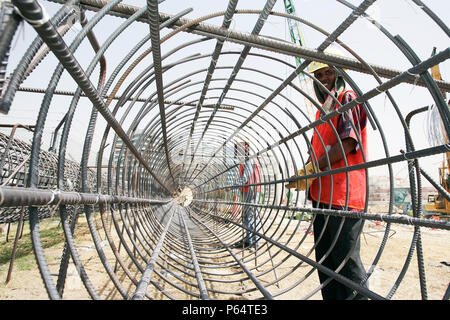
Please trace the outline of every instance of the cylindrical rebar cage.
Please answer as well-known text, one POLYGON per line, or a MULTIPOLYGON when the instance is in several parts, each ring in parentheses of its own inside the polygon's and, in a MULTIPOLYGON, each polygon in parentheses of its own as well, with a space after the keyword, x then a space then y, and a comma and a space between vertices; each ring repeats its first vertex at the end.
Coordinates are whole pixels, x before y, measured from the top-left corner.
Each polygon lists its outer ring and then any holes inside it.
POLYGON ((23 233, 24 222, 30 229, 26 237, 16 238, 6 282, 14 281, 12 270, 17 248, 30 239, 40 277, 29 280, 42 288, 31 298, 70 299, 324 299, 337 286, 345 288, 339 299, 449 299, 449 282, 450 196, 448 135, 450 122, 448 98, 449 29, 445 23, 450 11, 446 1, 359 1, 358 6, 342 0, 297 1, 293 10, 293 1, 185 1, 129 1, 111 0, 31 1, 1 1, 0 40, 0 222, 23 233), (315 63, 329 67, 340 81, 331 94, 310 69, 315 63), (61 242, 47 245, 48 227, 61 236, 61 242), (346 271, 356 263, 365 271, 359 278, 346 271), (312 163, 319 166, 319 157, 328 163, 319 170, 305 171, 312 163), (350 135, 356 146, 349 152, 344 148, 350 135), (343 165, 335 165, 332 150, 341 155, 343 165), (352 99, 341 99, 340 92, 352 92, 352 99), (285 187, 296 183, 310 186, 300 189, 285 187), (344 136, 340 119, 347 119, 344 136), (362 155, 355 163, 354 154, 362 155))

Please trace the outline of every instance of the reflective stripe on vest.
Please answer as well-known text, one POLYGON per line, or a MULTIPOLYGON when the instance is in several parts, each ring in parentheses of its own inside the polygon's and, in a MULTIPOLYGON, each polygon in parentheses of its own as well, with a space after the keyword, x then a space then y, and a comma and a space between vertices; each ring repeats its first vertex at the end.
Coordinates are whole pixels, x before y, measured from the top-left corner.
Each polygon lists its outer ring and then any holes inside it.
MULTIPOLYGON (((318 178, 311 184, 310 191, 310 196, 314 201, 328 204, 331 202, 332 205, 345 207, 347 203, 349 208, 353 208, 363 210, 365 206, 366 194, 366 178, 365 169, 353 170, 348 172, 348 177, 346 172, 332 175, 332 182, 330 176, 326 175, 318 178), (348 182, 348 196, 347 193, 347 180, 348 182), (320 187, 320 195, 319 192, 319 185, 320 187)), ((310 155, 319 159, 325 154, 324 146, 329 150, 333 145, 337 143, 337 138, 331 126, 326 122, 317 126, 312 139, 312 147, 315 154, 310 155), (318 137, 318 134, 322 138, 323 144, 318 137)), ((348 153, 346 158, 348 166, 364 163, 363 150, 367 156, 366 131, 366 126, 361 131, 360 139, 362 144, 356 153, 348 153)), ((331 169, 341 168, 346 166, 344 158, 331 165, 331 169)), ((329 120, 336 129, 339 115, 329 120)), ((338 98, 340 104, 345 93, 354 91, 348 90, 342 92, 338 98)), ((316 112, 316 121, 320 116, 320 111, 316 112)), ((335 110, 340 106, 336 103, 335 110)))

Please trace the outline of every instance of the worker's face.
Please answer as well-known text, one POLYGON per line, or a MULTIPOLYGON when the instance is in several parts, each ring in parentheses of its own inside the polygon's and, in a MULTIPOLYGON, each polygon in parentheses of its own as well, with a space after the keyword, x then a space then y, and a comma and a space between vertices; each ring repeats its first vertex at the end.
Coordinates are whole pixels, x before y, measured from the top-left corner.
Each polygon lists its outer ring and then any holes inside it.
MULTIPOLYGON (((316 71, 314 74, 315 78, 319 81, 330 91, 333 89, 335 82, 336 77, 334 69, 330 67, 326 67, 316 71)), ((320 87, 321 91, 323 91, 322 87, 321 89, 320 87)))

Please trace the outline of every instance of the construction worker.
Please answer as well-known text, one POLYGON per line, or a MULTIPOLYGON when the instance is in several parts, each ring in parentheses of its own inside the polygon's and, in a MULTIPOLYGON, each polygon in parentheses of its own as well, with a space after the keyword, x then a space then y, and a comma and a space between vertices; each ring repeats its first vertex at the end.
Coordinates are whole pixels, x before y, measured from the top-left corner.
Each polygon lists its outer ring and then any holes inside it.
MULTIPOLYGON (((255 233, 258 229, 260 225, 259 209, 256 206, 244 204, 242 213, 243 221, 243 225, 246 227, 244 239, 234 244, 233 247, 238 248, 255 248, 258 246, 259 238, 255 233)), ((239 183, 243 185, 250 184, 256 184, 260 183, 260 167, 257 159, 254 161, 249 159, 249 142, 245 141, 244 144, 244 163, 240 163, 239 173, 240 179, 239 183)), ((261 185, 257 185, 255 186, 249 186, 241 187, 242 198, 244 203, 257 204, 259 199, 261 185)))
MULTIPOLYGON (((367 116, 362 106, 359 105, 331 119, 331 125, 327 122, 320 124, 315 128, 311 142, 310 156, 304 168, 298 171, 297 176, 302 176, 325 171, 363 163, 367 154, 366 135, 366 128, 367 116)), ((315 251, 317 262, 359 284, 366 287, 366 272, 360 259, 360 236, 363 226, 363 219, 346 218, 316 214, 313 223, 316 246, 315 251)), ((300 190, 306 190, 308 198, 316 208, 351 211, 361 211, 365 208, 366 196, 366 175, 364 169, 328 175, 324 175, 318 178, 309 178, 291 182, 285 187, 300 190)), ((357 98, 354 91, 345 89, 345 83, 342 76, 337 73, 334 68, 322 63, 312 62, 309 67, 309 72, 314 74, 315 79, 313 85, 317 98, 322 105, 323 111, 327 113, 333 111, 339 107, 333 97, 344 105, 357 98)), ((351 298, 356 294, 355 299, 364 299, 365 297, 323 273, 319 271, 319 279, 322 285, 322 295, 325 300, 340 300, 351 298)), ((319 109, 316 114, 316 121, 322 115, 319 109)))

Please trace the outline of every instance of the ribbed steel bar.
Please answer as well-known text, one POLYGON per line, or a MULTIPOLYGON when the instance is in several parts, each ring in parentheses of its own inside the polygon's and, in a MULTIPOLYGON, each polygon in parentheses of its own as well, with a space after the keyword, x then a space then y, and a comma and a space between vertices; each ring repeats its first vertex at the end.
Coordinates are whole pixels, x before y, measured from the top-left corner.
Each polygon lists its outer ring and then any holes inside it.
MULTIPOLYGON (((376 167, 383 165, 407 161, 443 153, 450 151, 450 144, 447 144, 439 146, 408 152, 403 152, 399 155, 381 159, 369 161, 364 163, 343 168, 331 169, 325 172, 320 172, 301 176, 278 180, 274 183, 280 183, 303 180, 313 177, 317 177, 357 170, 376 167)), ((233 184, 224 186, 216 189, 202 190, 205 193, 211 192, 225 188, 241 188, 245 186, 258 186, 268 184, 272 184, 274 181, 267 182, 242 184, 233 184)), ((204 182, 205 184, 219 175, 229 170, 229 168, 215 176, 204 182)), ((200 188, 202 186, 197 184, 196 188, 200 188)))
MULTIPOLYGON (((364 73, 370 73, 370 69, 360 62, 354 59, 347 58, 325 53, 307 48, 293 45, 287 42, 281 42, 264 37, 252 36, 248 33, 236 32, 231 31, 227 33, 218 29, 213 26, 208 26, 204 28, 200 27, 196 29, 199 35, 207 36, 230 41, 245 45, 253 46, 258 48, 288 55, 322 62, 364 73)), ((371 69, 375 70, 379 76, 387 78, 392 78, 397 76, 402 71, 390 69, 382 66, 370 64, 371 69)), ((450 83, 446 81, 436 80, 438 87, 446 92, 450 92, 450 83)), ((407 83, 426 86, 421 80, 415 81, 408 79, 407 83)))
MULTIPOLYGON (((196 123, 198 119, 200 111, 203 106, 204 99, 209 87, 210 82, 213 74, 220 54, 224 43, 224 41, 218 40, 211 58, 211 62, 209 66, 206 78, 203 86, 201 95, 196 107, 196 111, 189 134, 189 136, 184 153, 183 167, 182 170, 184 170, 184 166, 186 162, 189 145, 190 145, 194 131, 196 123)), ((222 27, 228 29, 231 23, 232 18, 238 1, 236 0, 230 0, 223 20, 222 27)), ((217 102, 214 108, 217 108, 217 102)))
MULTIPOLYGON (((218 153, 223 147, 228 142, 235 136, 239 133, 239 129, 240 130, 244 127, 265 107, 292 81, 297 77, 298 73, 302 72, 309 64, 312 60, 305 60, 301 65, 297 67, 295 71, 290 74, 277 89, 273 91, 271 95, 248 117, 224 143, 223 146, 216 150, 214 154, 218 153)), ((323 53, 323 49, 324 50, 332 43, 363 13, 375 0, 368 0, 363 2, 360 6, 353 11, 351 15, 338 26, 319 46, 317 50, 319 53, 323 53)), ((199 174, 202 172, 201 170, 199 174)))
MULTIPOLYGON (((245 46, 242 51, 234 68, 233 69, 221 94, 220 97, 216 103, 215 107, 208 120, 202 133, 202 136, 204 136, 214 118, 219 106, 221 105, 227 94, 229 89, 233 83, 242 66, 250 51, 251 46, 245 46)), ((275 3, 275 1, 268 0, 257 21, 252 31, 252 35, 258 35, 269 14, 275 3)), ((198 140, 197 144, 192 153, 194 154, 197 153, 198 148, 203 139, 202 137, 198 140)), ((192 164, 192 158, 190 164, 186 172, 186 176, 192 164)))
POLYGON ((153 204, 160 204, 167 203, 167 201, 142 198, 138 198, 122 196, 95 194, 96 193, 67 192, 49 189, 40 189, 32 190, 22 187, 1 187, 0 188, 0 207, 11 207, 21 205, 27 206, 60 205, 80 204, 91 205, 102 203, 130 203, 153 204))
MULTIPOLYGON (((313 208, 301 207, 277 206, 256 205, 254 204, 241 202, 240 204, 247 206, 253 206, 263 208, 276 208, 284 210, 306 212, 345 217, 360 218, 377 221, 411 225, 432 228, 437 228, 445 230, 450 230, 450 223, 446 221, 433 220, 422 218, 418 218, 407 216, 398 216, 386 214, 369 214, 361 212, 354 212, 342 210, 330 210, 313 208)), ((193 200, 195 201, 207 203, 215 203, 214 201, 202 200, 193 200)), ((234 204, 234 202, 226 202, 224 201, 220 204, 227 205, 234 204)))
POLYGON ((252 158, 283 143, 303 133, 332 118, 353 107, 386 91, 404 81, 405 78, 410 78, 423 72, 432 66, 446 60, 450 57, 450 47, 439 53, 439 54, 424 61, 411 68, 394 78, 385 82, 373 89, 367 92, 361 96, 338 109, 323 116, 319 119, 302 128, 281 140, 270 146, 261 152, 251 155, 252 158))
MULTIPOLYGON (((411 198, 413 209, 413 217, 420 217, 422 210, 422 189, 420 169, 418 159, 414 159, 413 161, 408 161, 408 166, 410 182, 411 198), (416 183, 417 185, 417 195, 416 192, 416 183)), ((423 255, 421 233, 420 228, 415 227, 414 231, 413 242, 417 251, 417 259, 419 274, 419 281, 421 290, 421 294, 423 301, 428 299, 426 284, 426 279, 423 255)), ((438 90, 437 90, 430 74, 427 72, 420 75, 429 84, 428 87, 436 102, 439 110, 442 110, 441 117, 448 117, 448 107, 445 103, 444 99, 438 90)), ((420 63, 420 59, 409 46, 399 35, 395 37, 400 48, 411 63, 414 64, 420 63)), ((407 151, 414 150, 414 146, 406 140, 406 147, 407 151)), ((414 245, 411 245, 410 256, 412 256, 414 245)), ((408 259, 404 268, 406 273, 406 271, 409 260, 408 259)), ((448 126, 445 126, 446 131, 448 137, 448 126)))
POLYGON ((411 0, 416 4, 425 12, 429 15, 431 19, 433 19, 436 23, 446 34, 446 35, 450 37, 450 30, 446 24, 431 10, 420 0, 411 0))
MULTIPOLYGON (((0 133, 0 149, 3 150, 2 155, 3 171, 2 169, 1 184, 2 187, 26 187, 26 180, 31 154, 31 145, 11 136, 0 133)), ((39 173, 38 180, 40 188, 49 190, 57 185, 58 159, 52 152, 40 151, 39 173)), ((80 183, 78 174, 80 169, 79 164, 67 159, 64 162, 65 167, 64 188, 80 191, 79 186, 80 183)), ((0 215, 0 222, 11 222, 18 221, 20 210, 15 208, 5 208, 0 215)), ((48 207, 41 207, 38 209, 40 218, 48 217, 51 212, 48 207)), ((94 185, 93 173, 90 169, 87 180, 90 185, 94 185)), ((25 210, 25 219, 28 220, 28 207, 25 210)), ((15 125, 12 127, 17 127, 20 125, 15 125)), ((30 126, 24 126, 26 129, 30 126)))
MULTIPOLYGON (((252 46, 265 50, 273 51, 307 59, 311 59, 364 73, 371 71, 362 64, 356 60, 325 53, 294 45, 285 41, 278 41, 265 37, 252 36, 250 33, 240 32, 232 30, 222 30, 218 26, 202 23, 190 28, 190 32, 201 35, 252 46)), ((371 65, 371 68, 375 70, 380 77, 392 78, 401 73, 401 71, 387 68, 382 66, 371 65)), ((114 14, 128 16, 136 11, 138 7, 127 5, 119 5, 109 13, 114 14)), ((82 0, 80 3, 90 9, 97 10, 104 5, 107 1, 89 0, 82 0)), ((438 87, 446 92, 450 92, 450 83, 442 80, 436 80, 438 87)), ((190 24, 192 20, 184 18, 174 24, 178 26, 185 24, 190 24)), ((412 79, 407 79, 408 83, 417 85, 426 86, 421 80, 416 81, 412 79)), ((252 10, 236 10, 236 13, 259 13, 262 11, 252 10)), ((171 16, 160 12, 161 19, 166 19, 171 16)), ((286 16, 286 14, 275 12, 272 14, 286 16)), ((63 3, 63 0, 50 0, 54 2, 63 3)), ((289 18, 296 20, 300 19, 295 16, 289 18)))
POLYGON ((160 252, 165 240, 165 237, 169 229, 172 220, 177 210, 172 209, 169 219, 166 224, 164 231, 162 232, 157 244, 149 260, 146 268, 142 275, 142 277, 138 284, 135 292, 132 298, 134 300, 139 300, 143 299, 155 267, 156 259, 158 259, 160 252))
MULTIPOLYGON (((17 89, 22 81, 23 78, 28 68, 44 42, 39 36, 37 36, 24 55, 11 76, 8 82, 8 85, 1 98, 0 103, 0 112, 4 113, 8 113, 17 89)), ((71 9, 72 6, 79 2, 76 0, 64 2, 64 6, 60 8, 51 21, 57 26, 61 23, 71 9)))
MULTIPOLYGON (((339 35, 353 22, 354 22, 359 15, 363 13, 366 8, 371 5, 375 1, 366 1, 356 10, 351 14, 347 20, 342 23, 333 33, 329 35, 327 39, 319 46, 318 51, 322 52, 329 44, 336 40, 339 35)), ((238 133, 240 128, 245 127, 261 109, 265 107, 274 97, 296 77, 298 73, 302 71, 309 63, 309 61, 306 61, 293 72, 279 88, 272 93, 270 97, 266 99, 264 103, 255 110, 252 115, 248 117, 236 131, 224 142, 224 145, 234 137, 238 133)), ((243 62, 243 60, 250 49, 250 46, 246 46, 236 66, 238 67, 237 70, 233 70, 233 71, 225 89, 229 88, 243 62)), ((213 112, 203 132, 203 136, 213 118, 214 118, 215 112, 213 112)), ((226 92, 225 90, 224 93, 219 100, 216 106, 217 107, 221 102, 225 96, 226 92)), ((267 17, 267 11, 263 11, 263 13, 266 13, 265 17, 267 17)), ((260 31, 258 29, 253 31, 259 31, 253 33, 257 33, 260 31)), ((195 149, 193 153, 197 153, 195 149)), ((200 144, 200 140, 197 146, 200 144)), ((215 153, 221 150, 219 149, 215 153)))
MULTIPOLYGON (((148 35, 137 44, 118 65, 109 79, 103 89, 103 95, 105 95, 115 78, 123 67, 124 67, 127 61, 132 58, 132 57, 142 45, 150 39, 150 35, 148 35)), ((181 17, 182 15, 186 14, 191 10, 183 10, 183 11, 162 23, 160 27, 165 27, 173 23, 177 19, 181 17)), ((101 145, 100 150, 102 150, 105 148, 106 140, 110 129, 109 125, 105 131, 101 145)), ((98 168, 102 168, 101 165, 103 156, 103 152, 99 152, 98 159, 97 158, 98 168)), ((136 12, 133 16, 138 17, 146 12, 147 8, 143 8, 142 10, 136 12)), ((101 186, 101 170, 99 169, 98 172, 98 186, 101 186)), ((113 115, 115 115, 117 111, 120 106, 119 102, 113 110, 113 115)), ((108 99, 107 104, 111 102, 115 95, 116 94, 111 94, 108 99)), ((150 98, 144 100, 144 102, 148 101, 153 102, 150 98)), ((111 176, 109 172, 108 177, 111 176)), ((134 98, 133 101, 137 101, 134 98)), ((110 188, 110 186, 107 187, 110 188)))
POLYGON ((168 166, 169 172, 173 180, 172 170, 170 163, 171 162, 169 153, 167 147, 167 135, 165 113, 165 109, 164 102, 162 73, 160 41, 159 28, 158 0, 147 0, 147 4, 148 14, 150 22, 150 32, 152 45, 153 65, 154 70, 155 74, 155 81, 157 89, 158 102, 159 106, 161 121, 162 132, 164 141, 164 146, 166 154, 166 159, 168 166))
POLYGON ((225 244, 220 237, 216 234, 207 226, 201 222, 200 222, 205 228, 215 236, 216 236, 218 240, 221 244, 225 246, 226 249, 229 253, 237 262, 242 269, 243 269, 250 279, 255 285, 264 297, 266 299, 273 299, 271 294, 251 272, 245 265, 229 247, 225 245, 225 244))
MULTIPOLYGON (((57 33, 49 20, 45 20, 42 8, 33 1, 31 8, 38 11, 26 18, 31 20, 36 19, 40 23, 33 25, 38 33, 47 44, 66 69, 73 77, 94 105, 104 117, 128 147, 135 157, 141 161, 156 181, 170 194, 169 190, 150 169, 148 165, 129 138, 118 124, 116 119, 111 114, 104 104, 95 88, 86 76, 77 61, 68 49, 65 43, 57 33)), ((12 1, 19 9, 23 15, 28 16, 30 8, 20 1, 12 1)))
POLYGON ((6 70, 9 58, 9 53, 12 40, 17 29, 21 21, 22 20, 18 14, 14 12, 14 7, 10 2, 2 1, 0 5, 0 10, 1 14, 0 19, 0 29, 1 33, 0 38, 0 97, 2 96, 4 88, 6 84, 6 70))
POLYGON ((194 246, 192 242, 191 236, 184 217, 182 213, 180 211, 185 209, 180 209, 178 213, 185 229, 185 233, 188 241, 189 249, 191 255, 195 273, 198 284, 201 299, 205 300, 209 299, 208 292, 207 288, 206 287, 196 255, 194 246))
MULTIPOLYGON (((284 250, 288 252, 311 265, 313 265, 319 269, 323 272, 339 281, 344 283, 348 286, 353 288, 373 299, 378 299, 382 300, 382 297, 366 289, 361 287, 357 284, 353 283, 346 278, 341 276, 326 268, 305 256, 303 256, 294 251, 291 250, 285 246, 284 250)), ((253 279, 251 273, 248 273, 251 278, 255 283, 258 288, 262 293, 267 300, 272 297, 259 283, 256 279, 253 279)), ((266 236, 262 234, 257 234, 260 236, 270 242, 270 240, 266 236)), ((284 247, 282 244, 275 242, 271 242, 280 247, 284 247)), ((230 249, 230 254, 239 261, 235 255, 234 255, 230 249)), ((231 223, 236 223, 231 220, 227 220, 231 223)), ((228 250, 230 248, 226 247, 228 250)), ((242 265, 243 269, 245 267, 242 265)), ((226 218, 222 218, 226 220, 226 218)))
MULTIPOLYGON (((80 261, 79 256, 74 244, 73 235, 75 231, 76 222, 78 218, 78 210, 76 210, 72 216, 68 216, 66 207, 62 204, 59 208, 66 240, 63 250, 56 287, 60 295, 63 296, 64 285, 69 261, 69 254, 71 255, 77 269, 81 271, 82 280, 93 298, 99 298, 93 289, 80 261)), ((96 114, 95 108, 93 108, 89 125, 84 144, 83 153, 81 164, 81 192, 89 192, 92 186, 87 181, 89 169, 87 168, 88 156, 92 139, 92 128, 95 124, 96 114)), ((87 37, 94 51, 98 54, 100 46, 96 37, 92 30, 92 27, 97 19, 88 22, 84 11, 80 11, 80 23, 87 32, 87 37)), ((64 118, 64 127, 62 132, 60 145, 63 146, 67 144, 67 139, 71 122, 73 117, 74 107, 79 98, 79 94, 80 90, 78 90, 73 99, 71 105, 72 106, 66 114, 64 118)), ((66 157, 66 148, 61 147, 59 152, 58 189, 63 186, 64 168, 64 164, 62 160, 66 157)), ((98 83, 99 90, 103 87, 106 77, 106 58, 102 54, 100 57, 100 73, 98 83)), ((85 211, 90 227, 92 224, 89 206, 85 206, 85 211)), ((103 253, 99 249, 99 256, 103 257, 103 253)), ((105 266, 106 271, 110 271, 109 266, 105 266)), ((88 67, 87 74, 89 76, 91 71, 88 67)), ((121 289, 123 297, 127 296, 121 289)), ((97 239, 94 231, 93 238, 97 239)), ((98 241, 95 241, 97 247, 98 241)))
POLYGON ((434 188, 439 191, 439 194, 449 201, 450 201, 450 194, 440 185, 425 171, 421 168, 420 169, 420 173, 432 184, 434 188))

